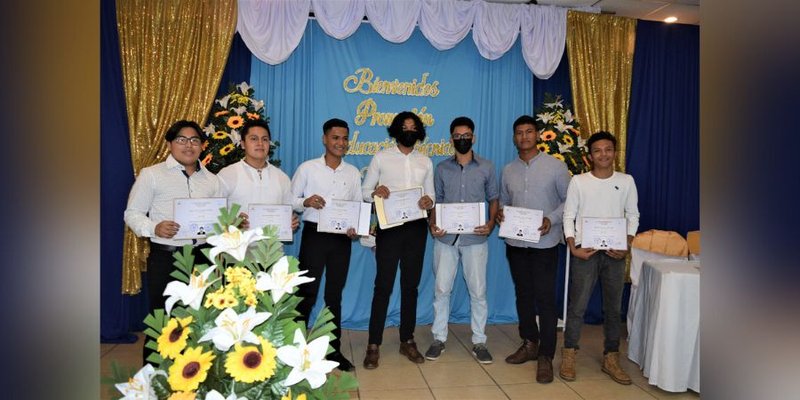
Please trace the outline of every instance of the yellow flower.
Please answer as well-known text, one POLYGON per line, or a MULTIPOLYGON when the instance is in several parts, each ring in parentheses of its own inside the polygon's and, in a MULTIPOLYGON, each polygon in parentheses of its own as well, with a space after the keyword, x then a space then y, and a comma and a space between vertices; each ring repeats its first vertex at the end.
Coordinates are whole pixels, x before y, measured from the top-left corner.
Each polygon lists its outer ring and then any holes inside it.
POLYGON ((242 267, 235 267, 233 268, 227 268, 225 271, 225 275, 226 281, 230 284, 236 285, 242 282, 247 279, 252 277, 252 273, 249 269, 242 267))
POLYGON ((261 344, 261 352, 257 346, 243 346, 237 343, 234 351, 227 356, 225 363, 226 371, 238 382, 250 383, 258 381, 263 381, 274 375, 276 368, 276 358, 277 352, 270 342, 263 338, 259 337, 261 344))
POLYGON ((223 131, 217 131, 212 134, 212 138, 215 139, 224 139, 227 137, 227 133, 223 131))
MULTIPOLYGON (((286 395, 282 396, 281 399, 282 400, 292 400, 291 389, 292 388, 290 388, 286 395)), ((304 393, 302 393, 293 400, 306 400, 306 394, 304 393)))
POLYGON ((206 298, 205 307, 209 308, 212 306, 218 309, 224 309, 230 307, 234 307, 238 305, 238 301, 233 294, 226 290, 227 291, 216 293, 207 294, 206 298))
POLYGON ((562 162, 566 162, 564 156, 558 153, 552 155, 553 157, 562 161, 562 162))
POLYGON ((258 303, 257 299, 255 295, 256 294, 248 294, 245 299, 244 303, 248 306, 256 306, 258 303))
POLYGON ((552 140, 556 138, 556 133, 550 130, 549 130, 542 132, 541 139, 543 141, 548 141, 552 140))
POLYGON ((574 145, 574 141, 571 136, 565 134, 562 140, 564 143, 570 146, 574 145))
POLYGON ((197 395, 193 392, 176 392, 172 394, 168 398, 167 400, 195 400, 197 395))
POLYGON ((231 143, 229 144, 228 144, 221 149, 220 150, 220 155, 224 156, 234 150, 235 146, 231 143))
POLYGON ((223 111, 219 111, 214 114, 214 117, 218 117, 226 115, 230 112, 226 110, 221 110, 223 111))
POLYGON ((181 351, 186 347, 188 337, 191 331, 188 326, 193 320, 191 316, 181 319, 171 318, 166 327, 162 330, 161 334, 157 340, 158 345, 157 349, 162 357, 174 359, 175 357, 179 356, 181 351))
POLYGON ((211 351, 203 353, 203 347, 188 348, 183 354, 178 356, 172 366, 169 367, 169 375, 167 380, 172 390, 177 391, 189 391, 196 390, 199 386, 207 377, 207 373, 210 368, 215 357, 211 351))
POLYGON ((235 115, 230 117, 227 121, 227 125, 231 128, 236 129, 240 127, 244 124, 244 120, 241 116, 235 115))
POLYGON ((548 153, 550 148, 549 147, 547 144, 543 143, 540 143, 536 146, 540 152, 548 153))
POLYGON ((250 98, 247 96, 238 93, 235 93, 231 94, 231 99, 232 103, 244 104, 248 104, 250 102, 250 98))
POLYGON ((211 161, 213 157, 211 153, 208 153, 205 158, 201 161, 202 165, 206 165, 211 161))

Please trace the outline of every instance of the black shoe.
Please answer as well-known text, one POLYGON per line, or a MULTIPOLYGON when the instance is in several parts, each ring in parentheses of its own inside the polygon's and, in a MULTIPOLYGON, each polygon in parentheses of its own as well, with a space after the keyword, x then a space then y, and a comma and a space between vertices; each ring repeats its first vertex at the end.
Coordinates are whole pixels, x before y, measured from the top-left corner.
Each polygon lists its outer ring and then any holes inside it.
POLYGON ((342 371, 349 372, 353 371, 355 368, 353 364, 339 352, 335 352, 330 354, 327 358, 328 360, 338 362, 339 364, 337 368, 342 371))

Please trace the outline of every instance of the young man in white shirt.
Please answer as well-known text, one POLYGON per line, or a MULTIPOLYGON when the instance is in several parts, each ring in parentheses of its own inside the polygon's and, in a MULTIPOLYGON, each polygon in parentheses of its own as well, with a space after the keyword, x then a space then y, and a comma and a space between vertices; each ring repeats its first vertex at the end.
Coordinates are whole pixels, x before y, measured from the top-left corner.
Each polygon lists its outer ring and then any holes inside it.
MULTIPOLYGON (((199 245, 205 243, 205 239, 173 239, 181 226, 173 220, 173 203, 176 198, 193 198, 222 197, 221 186, 218 177, 203 167, 198 160, 203 143, 206 139, 197 122, 182 120, 174 123, 166 132, 165 137, 170 153, 165 161, 142 169, 132 187, 124 215, 125 224, 138 236, 150 238, 150 250, 147 260, 147 272, 144 273, 149 303, 148 312, 164 308, 164 298, 163 293, 167 285, 172 280, 170 276, 174 262, 173 253, 182 249, 185 244, 199 245)), ((152 351, 144 347, 144 361, 152 351)), ((196 247, 195 257, 204 257, 196 247)))
MULTIPOLYGON (((244 219, 243 228, 249 228, 246 211, 250 203, 263 204, 277 204, 292 205, 291 180, 283 171, 268 163, 271 135, 267 122, 259 119, 246 121, 241 130, 241 145, 245 152, 245 157, 241 161, 227 166, 218 172, 218 176, 222 184, 223 194, 228 200, 229 206, 235 203, 241 206, 240 210, 244 219)), ((299 225, 299 218, 293 212, 292 219, 292 229, 296 230, 299 225)))
POLYGON ((328 359, 339 363, 338 369, 351 372, 355 367, 341 352, 341 300, 349 269, 352 240, 358 236, 354 228, 350 227, 345 234, 317 232, 320 210, 325 209, 326 201, 340 200, 361 202, 362 198, 361 191, 361 177, 357 168, 342 160, 349 148, 349 127, 345 121, 335 118, 324 122, 322 140, 325 150, 322 157, 306 161, 299 166, 292 179, 293 204, 295 211, 302 212, 304 224, 299 255, 300 269, 309 271, 307 276, 314 278, 314 280, 298 287, 298 295, 304 298, 296 308, 307 323, 316 300, 323 273, 327 268, 324 300, 334 317, 333 322, 336 327, 333 332, 336 338, 330 342, 335 352, 328 355, 328 359))
MULTIPOLYGON (((418 290, 427 238, 428 223, 422 218, 389 229, 376 229, 376 261, 377 267, 369 326, 368 346, 363 364, 366 369, 378 368, 380 356, 379 352, 390 298, 399 264, 401 293, 400 352, 414 363, 424 363, 424 357, 419 352, 413 338, 415 325, 418 290)), ((420 209, 429 210, 434 206, 433 166, 430 158, 414 149, 415 144, 425 139, 425 129, 419 117, 411 112, 405 111, 396 115, 388 129, 389 136, 396 140, 397 145, 380 151, 372 158, 362 185, 362 193, 365 201, 373 201, 373 195, 388 199, 393 191, 422 186, 423 194, 417 204, 420 209)))
POLYGON ((614 161, 616 153, 616 138, 608 132, 601 131, 592 135, 587 142, 592 171, 572 177, 568 188, 563 217, 565 237, 572 256, 570 272, 569 301, 562 353, 562 361, 559 374, 562 379, 573 382, 576 378, 575 361, 585 310, 596 281, 600 278, 603 295, 604 329, 604 358, 601 369, 619 384, 631 385, 631 379, 619 364, 619 344, 621 333, 621 305, 625 274, 625 259, 629 250, 598 250, 582 246, 582 217, 613 218, 625 218, 628 248, 636 233, 639 221, 638 196, 633 177, 614 170, 614 161))

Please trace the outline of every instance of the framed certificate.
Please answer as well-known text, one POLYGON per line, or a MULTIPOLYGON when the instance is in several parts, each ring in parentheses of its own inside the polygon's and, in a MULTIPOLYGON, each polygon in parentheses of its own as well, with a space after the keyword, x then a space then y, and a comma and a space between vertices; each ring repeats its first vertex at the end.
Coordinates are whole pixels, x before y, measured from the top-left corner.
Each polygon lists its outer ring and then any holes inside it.
POLYGON ((499 237, 501 237, 535 243, 539 242, 541 234, 539 230, 543 221, 543 211, 534 209, 506 206, 503 210, 504 219, 500 226, 498 233, 499 237))
POLYGON ((181 227, 172 239, 191 239, 204 238, 210 234, 214 233, 214 224, 218 222, 218 217, 220 214, 220 208, 227 208, 227 198, 181 198, 179 199, 174 199, 173 219, 181 227))
POLYGON ((355 201, 347 201, 346 200, 326 200, 325 205, 319 212, 319 220, 317 226, 317 232, 324 232, 342 234, 346 234, 349 228, 353 227, 359 235, 364 236, 369 235, 370 214, 371 208, 371 204, 355 201))
POLYGON ((486 224, 485 205, 484 201, 477 203, 444 203, 435 205, 435 209, 436 225, 447 233, 452 234, 474 234, 475 227, 486 224))
POLYGON ((270 225, 278 227, 278 238, 280 241, 291 242, 293 239, 293 234, 291 226, 292 216, 292 207, 289 205, 263 204, 253 204, 249 204, 247 212, 249 219, 251 229, 260 228, 270 225))
POLYGON ((379 224, 382 229, 398 226, 406 222, 426 218, 427 212, 419 208, 418 204, 419 200, 423 195, 423 187, 415 187, 410 189, 391 191, 388 200, 374 195, 375 206, 379 224))
POLYGON ((626 230, 627 226, 627 222, 625 218, 604 218, 582 217, 581 233, 582 239, 581 246, 585 248, 591 248, 599 250, 606 250, 610 249, 617 250, 627 250, 627 235, 626 230))

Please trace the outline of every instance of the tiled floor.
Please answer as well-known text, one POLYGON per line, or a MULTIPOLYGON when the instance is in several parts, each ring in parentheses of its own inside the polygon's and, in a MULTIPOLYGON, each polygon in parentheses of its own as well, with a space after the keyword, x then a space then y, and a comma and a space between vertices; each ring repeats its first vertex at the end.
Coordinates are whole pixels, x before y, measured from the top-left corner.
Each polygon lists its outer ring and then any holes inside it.
MULTIPOLYGON (((451 325, 446 350, 438 361, 413 364, 398 353, 399 341, 397 328, 386 328, 381 354, 380 367, 374 370, 367 370, 361 367, 367 342, 367 332, 344 330, 342 351, 356 366, 355 374, 360 386, 356 396, 361 399, 551 399, 612 399, 616 400, 637 399, 696 399, 700 397, 696 392, 670 393, 649 385, 636 364, 625 358, 627 342, 623 341, 621 363, 633 380, 633 385, 625 386, 617 384, 601 371, 603 333, 602 326, 584 325, 577 365, 578 379, 572 383, 558 379, 557 369, 560 364, 561 333, 559 333, 557 353, 553 363, 556 377, 554 382, 542 385, 535 382, 535 361, 513 366, 504 362, 504 358, 518 347, 517 324, 487 326, 488 346, 495 360, 492 364, 481 365, 472 358, 469 325, 451 325)), ((134 344, 101 344, 101 374, 109 377, 111 361, 116 361, 120 366, 139 369, 142 342, 140 333, 140 341, 134 344)), ((430 326, 418 326, 415 333, 420 352, 424 352, 432 341, 430 326)), ((118 394, 111 385, 102 385, 102 399, 117 398, 118 394)))

